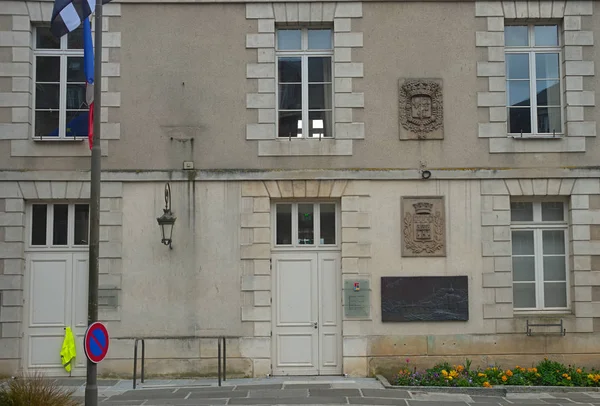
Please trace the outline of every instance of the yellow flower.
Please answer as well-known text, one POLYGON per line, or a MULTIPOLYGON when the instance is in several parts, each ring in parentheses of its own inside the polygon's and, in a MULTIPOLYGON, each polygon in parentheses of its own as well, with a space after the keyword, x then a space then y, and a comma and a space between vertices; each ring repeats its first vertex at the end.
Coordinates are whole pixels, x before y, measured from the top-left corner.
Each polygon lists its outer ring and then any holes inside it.
POLYGON ((587 377, 589 379, 593 379, 594 377, 594 375, 592 374, 588 374, 587 377))
POLYGON ((503 375, 501 379, 502 379, 503 382, 506 382, 508 378, 507 377, 506 375, 503 375))
POLYGON ((511 376, 513 376, 513 372, 511 370, 507 370, 506 373, 506 375, 510 377, 511 376))
POLYGON ((533 369, 532 367, 533 372, 535 373, 539 372, 536 370, 538 369, 534 367, 533 369))
POLYGON ((485 374, 480 372, 479 374, 478 372, 478 377, 483 377, 487 375, 485 374))
POLYGON ((487 381, 483 383, 483 387, 491 387, 490 383, 487 381))
POLYGON ((448 376, 448 373, 445 369, 441 371, 442 375, 446 377, 448 376))
POLYGON ((567 380, 571 380, 571 377, 569 376, 568 375, 567 380))
POLYGON ((448 377, 449 380, 453 380, 453 377, 451 376, 448 377))
POLYGON ((578 373, 582 373, 582 370, 578 368, 576 371, 578 373))
POLYGON ((568 374, 567 373, 563 373, 562 376, 562 377, 567 378, 568 376, 568 374))
POLYGON ((461 365, 460 364, 457 368, 457 369, 458 372, 462 372, 464 369, 465 368, 461 365))
POLYGON ((458 373, 456 370, 451 370, 449 375, 451 376, 449 377, 458 377, 459 374, 458 373))

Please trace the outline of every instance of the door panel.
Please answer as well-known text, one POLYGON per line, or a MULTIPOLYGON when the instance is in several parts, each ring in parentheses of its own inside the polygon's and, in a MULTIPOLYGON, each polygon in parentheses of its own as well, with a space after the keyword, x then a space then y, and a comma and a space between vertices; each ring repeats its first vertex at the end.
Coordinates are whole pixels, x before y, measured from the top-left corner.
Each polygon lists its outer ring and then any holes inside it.
POLYGON ((341 288, 340 253, 303 253, 272 254, 273 302, 273 375, 298 375, 341 374, 341 288))
POLYGON ((62 252, 58 253, 46 252, 26 253, 26 283, 24 295, 24 309, 27 320, 24 320, 24 368, 30 370, 37 369, 49 376, 69 376, 62 365, 60 355, 66 326, 70 327, 75 337, 77 356, 71 372, 72 376, 85 376, 86 360, 83 347, 83 336, 87 327, 87 253, 62 252))
POLYGON ((275 318, 275 322, 273 331, 275 343, 273 369, 274 373, 285 375, 309 375, 316 374, 318 370, 318 329, 314 329, 318 318, 317 277, 317 259, 315 255, 299 253, 290 255, 273 255, 273 283, 275 318))
POLYGON ((320 252, 318 256, 319 265, 318 269, 319 279, 319 297, 320 303, 319 307, 320 311, 319 318, 319 346, 320 350, 319 359, 320 360, 319 369, 321 375, 334 374, 342 374, 341 358, 342 354, 341 345, 341 314, 342 310, 341 299, 341 281, 340 258, 339 253, 332 253, 320 252))

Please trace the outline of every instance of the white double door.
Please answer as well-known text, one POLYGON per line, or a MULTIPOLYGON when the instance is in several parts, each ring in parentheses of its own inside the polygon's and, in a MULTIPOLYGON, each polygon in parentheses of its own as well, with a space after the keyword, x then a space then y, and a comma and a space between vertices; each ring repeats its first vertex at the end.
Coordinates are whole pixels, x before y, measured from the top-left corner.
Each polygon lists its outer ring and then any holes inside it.
POLYGON ((86 369, 86 359, 83 347, 83 338, 87 325, 88 271, 88 252, 31 252, 26 254, 25 290, 24 305, 24 338, 23 343, 24 369, 28 371, 40 371, 49 376, 69 376, 62 365, 60 355, 66 326, 72 329, 76 344, 76 360, 72 365, 71 376, 84 376, 86 369))
POLYGON ((294 252, 272 254, 273 301, 272 306, 273 366, 273 375, 338 375, 342 373, 342 314, 340 252, 294 252))

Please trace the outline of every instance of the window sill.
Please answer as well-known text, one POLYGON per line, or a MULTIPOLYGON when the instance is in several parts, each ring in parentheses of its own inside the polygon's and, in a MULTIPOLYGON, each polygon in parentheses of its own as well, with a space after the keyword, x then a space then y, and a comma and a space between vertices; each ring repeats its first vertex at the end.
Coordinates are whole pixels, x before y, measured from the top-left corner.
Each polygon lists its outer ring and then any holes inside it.
POLYGON ((41 137, 32 137, 32 140, 36 142, 81 142, 88 139, 88 137, 87 136, 77 137, 68 137, 70 138, 62 137, 57 137, 49 136, 43 137, 39 136, 41 137))
POLYGON ((568 309, 560 310, 545 310, 539 309, 541 310, 530 310, 524 311, 514 310, 514 317, 533 317, 554 316, 573 316, 572 311, 568 309))
POLYGON ((515 134, 508 134, 506 135, 510 138, 517 139, 525 139, 530 140, 534 139, 551 140, 553 139, 558 140, 563 139, 565 135, 565 134, 560 133, 562 134, 551 135, 543 134, 529 134, 525 135, 515 134))

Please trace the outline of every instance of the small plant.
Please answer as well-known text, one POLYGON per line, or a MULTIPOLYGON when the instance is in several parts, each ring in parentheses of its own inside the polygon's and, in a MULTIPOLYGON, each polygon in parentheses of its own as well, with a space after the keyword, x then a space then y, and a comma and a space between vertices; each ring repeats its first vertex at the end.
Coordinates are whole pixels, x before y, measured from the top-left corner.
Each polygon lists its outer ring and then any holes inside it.
POLYGON ((459 387, 472 386, 491 387, 495 385, 544 386, 567 386, 600 387, 600 371, 593 369, 587 372, 585 368, 570 365, 566 366, 558 362, 545 359, 538 363, 535 367, 525 368, 518 365, 510 369, 504 369, 496 365, 491 365, 485 369, 479 368, 475 370, 471 369, 472 362, 468 358, 464 365, 451 365, 447 362, 437 364, 433 367, 422 372, 412 371, 407 367, 401 369, 393 379, 396 385, 411 386, 446 386, 459 387))
POLYGON ((79 403, 72 399, 73 391, 64 389, 54 382, 44 377, 43 374, 37 372, 31 375, 23 375, 7 381, 0 388, 0 406, 79 406, 79 403))

